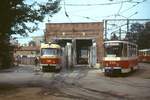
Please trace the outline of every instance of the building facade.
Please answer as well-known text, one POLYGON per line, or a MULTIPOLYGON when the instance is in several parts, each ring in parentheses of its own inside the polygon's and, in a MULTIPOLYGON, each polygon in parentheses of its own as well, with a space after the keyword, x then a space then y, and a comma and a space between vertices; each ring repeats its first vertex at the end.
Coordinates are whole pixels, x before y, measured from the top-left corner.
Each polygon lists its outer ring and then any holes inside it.
POLYGON ((57 41, 63 48, 66 61, 66 64, 68 64, 68 66, 86 66, 84 65, 95 67, 98 63, 98 65, 101 64, 102 58, 104 53, 103 44, 103 22, 92 22, 88 23, 47 23, 46 25, 45 34, 45 38, 46 42, 57 41))
POLYGON ((35 57, 38 57, 40 54, 40 46, 22 46, 24 47, 19 47, 15 48, 14 54, 15 64, 17 60, 18 61, 19 59, 19 64, 29 65, 33 65, 34 63, 35 57))

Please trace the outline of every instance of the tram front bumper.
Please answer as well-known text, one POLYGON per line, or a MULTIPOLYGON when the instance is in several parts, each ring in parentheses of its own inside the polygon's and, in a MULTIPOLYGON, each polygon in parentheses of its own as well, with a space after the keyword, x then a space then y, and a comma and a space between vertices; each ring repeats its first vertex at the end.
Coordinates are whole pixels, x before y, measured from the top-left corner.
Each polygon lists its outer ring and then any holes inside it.
POLYGON ((60 64, 40 64, 41 67, 44 67, 56 69, 60 69, 61 68, 60 64))
POLYGON ((113 74, 114 73, 119 73, 117 74, 121 73, 121 67, 105 67, 105 73, 113 74))
POLYGON ((130 68, 126 68, 118 67, 105 67, 105 73, 113 73, 111 74, 115 73, 119 73, 117 74, 122 73, 128 73, 132 70, 130 68))

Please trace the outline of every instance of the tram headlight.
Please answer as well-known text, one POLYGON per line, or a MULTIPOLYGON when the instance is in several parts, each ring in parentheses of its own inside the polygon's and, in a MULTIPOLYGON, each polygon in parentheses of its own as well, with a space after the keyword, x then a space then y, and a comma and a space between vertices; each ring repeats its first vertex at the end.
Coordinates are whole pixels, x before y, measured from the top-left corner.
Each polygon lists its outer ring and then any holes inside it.
POLYGON ((55 61, 51 62, 54 64, 57 62, 55 61))
POLYGON ((109 63, 110 65, 113 64, 113 61, 110 61, 109 63))
POLYGON ((119 65, 117 62, 116 64, 117 68, 119 65))
POLYGON ((115 61, 111 61, 110 64, 116 64, 116 62, 115 61))
POLYGON ((107 68, 108 64, 108 63, 106 63, 105 65, 107 68))
POLYGON ((47 63, 51 63, 51 60, 47 60, 47 63))

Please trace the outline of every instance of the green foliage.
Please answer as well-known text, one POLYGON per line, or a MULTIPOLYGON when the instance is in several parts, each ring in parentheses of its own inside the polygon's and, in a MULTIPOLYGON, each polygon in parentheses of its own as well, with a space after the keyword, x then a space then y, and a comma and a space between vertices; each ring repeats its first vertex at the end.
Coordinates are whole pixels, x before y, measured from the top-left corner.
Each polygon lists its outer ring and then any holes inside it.
POLYGON ((38 29, 38 23, 43 21, 46 16, 52 17, 53 14, 57 13, 60 9, 59 5, 60 1, 61 0, 44 0, 47 2, 43 3, 33 2, 32 4, 26 3, 26 0, 0 0, 0 38, 0 65, 5 66, 9 66, 12 61, 11 62, 12 57, 11 54, 12 56, 11 50, 12 52, 12 48, 9 42, 10 36, 13 34, 19 34, 23 36, 28 36, 28 33, 30 33, 38 29))
POLYGON ((112 34, 110 41, 111 40, 119 40, 119 38, 116 34, 112 34))
POLYGON ((145 24, 135 23, 131 25, 130 39, 131 37, 132 39, 131 40, 137 43, 138 44, 138 48, 141 49, 143 49, 150 48, 150 44, 149 46, 150 42, 150 22, 146 22, 145 24))
POLYGON ((35 41, 30 41, 29 44, 29 46, 36 46, 36 45, 35 41))
POLYGON ((134 23, 131 25, 131 29, 130 30, 132 34, 136 33, 134 34, 142 32, 144 29, 144 25, 139 23, 134 23))
POLYGON ((53 1, 49 0, 48 2, 41 4, 37 3, 39 2, 34 2, 31 4, 27 4, 23 1, 25 0, 6 0, 4 1, 0 1, 0 11, 2 16, 0 16, 0 22, 2 26, 0 26, 0 32, 1 32, 3 28, 3 31, 5 31, 1 33, 18 34, 25 36, 29 35, 26 33, 30 33, 38 29, 38 22, 42 22, 46 15, 47 16, 52 17, 53 14, 57 13, 60 9, 59 5, 60 1, 60 0, 53 1), (28 23, 32 23, 32 25, 30 24, 28 23))

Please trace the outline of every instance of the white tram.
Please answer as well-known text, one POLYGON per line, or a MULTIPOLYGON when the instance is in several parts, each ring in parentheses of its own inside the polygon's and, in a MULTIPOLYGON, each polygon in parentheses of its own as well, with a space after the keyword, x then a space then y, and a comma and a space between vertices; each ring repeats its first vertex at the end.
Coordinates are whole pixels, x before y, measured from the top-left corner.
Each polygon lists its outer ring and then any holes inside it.
POLYGON ((104 71, 105 75, 109 75, 115 73, 128 73, 138 68, 138 61, 137 50, 137 46, 136 44, 125 41, 121 41, 115 40, 117 41, 108 41, 104 42, 104 47, 105 55, 103 59, 103 61, 104 71))
POLYGON ((139 61, 141 62, 145 62, 150 63, 150 49, 142 49, 140 50, 139 51, 139 61))

